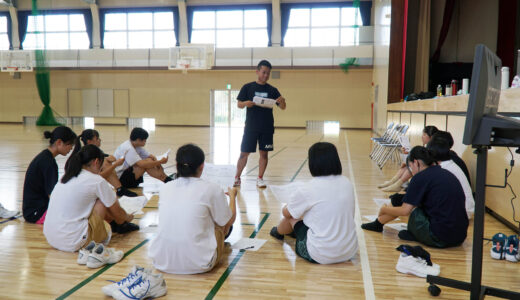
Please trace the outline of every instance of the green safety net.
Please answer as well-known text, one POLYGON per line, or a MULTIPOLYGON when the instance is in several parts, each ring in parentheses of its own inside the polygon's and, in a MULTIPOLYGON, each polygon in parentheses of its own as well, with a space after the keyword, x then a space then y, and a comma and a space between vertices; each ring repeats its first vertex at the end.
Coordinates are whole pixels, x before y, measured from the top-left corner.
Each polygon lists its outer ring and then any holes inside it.
MULTIPOLYGON (((349 69, 353 66, 359 66, 357 58, 346 58, 344 62, 339 64, 340 68, 346 73, 348 73, 349 69)), ((354 0, 353 5, 355 9, 354 23, 353 27, 355 28, 359 28, 358 21, 358 17, 360 5, 360 0, 354 0)))
MULTIPOLYGON (((36 64, 35 73, 35 78, 38 91, 40 99, 44 106, 41 114, 35 123, 40 126, 45 126, 62 125, 55 119, 52 108, 50 106, 51 97, 50 80, 50 71, 46 59, 46 52, 44 47, 40 47, 40 38, 37 38, 37 41, 35 53, 36 64)), ((34 16, 38 15, 37 0, 32 0, 32 15, 34 16)))

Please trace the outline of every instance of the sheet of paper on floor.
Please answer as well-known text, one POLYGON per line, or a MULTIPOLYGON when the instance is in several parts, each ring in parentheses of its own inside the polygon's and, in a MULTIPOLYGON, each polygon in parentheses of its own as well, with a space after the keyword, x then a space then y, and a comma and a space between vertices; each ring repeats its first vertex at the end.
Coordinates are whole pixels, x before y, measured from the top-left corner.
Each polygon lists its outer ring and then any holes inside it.
POLYGON ((221 186, 221 187, 226 193, 228 188, 233 186, 236 170, 236 166, 232 165, 216 165, 211 163, 205 162, 203 172, 201 178, 207 181, 215 183, 221 186))
POLYGON ((377 198, 373 198, 373 200, 378 206, 379 207, 380 207, 386 204, 387 205, 391 205, 391 200, 389 199, 377 198))
POLYGON ((129 214, 143 214, 142 208, 144 207, 148 200, 145 196, 130 197, 124 196, 123 197, 119 198, 119 203, 122 208, 129 214))
POLYGON ((406 230, 407 228, 407 224, 405 223, 391 223, 383 225, 386 228, 390 228, 394 230, 400 231, 402 230, 406 230))
POLYGON ((233 249, 244 249, 248 251, 258 251, 264 244, 267 240, 262 239, 242 238, 235 243, 230 247, 233 249))

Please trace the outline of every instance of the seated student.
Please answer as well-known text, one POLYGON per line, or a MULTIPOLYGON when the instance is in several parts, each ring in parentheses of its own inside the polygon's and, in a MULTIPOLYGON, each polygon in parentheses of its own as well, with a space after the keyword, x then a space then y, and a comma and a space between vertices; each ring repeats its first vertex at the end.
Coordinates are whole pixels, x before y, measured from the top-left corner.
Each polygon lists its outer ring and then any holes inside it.
MULTIPOLYGON (((131 197, 135 197, 139 195, 131 191, 122 185, 114 169, 124 163, 124 158, 116 159, 114 156, 105 154, 105 159, 101 170, 100 175, 108 181, 116 190, 116 194, 120 197, 124 196, 131 197)), ((102 146, 101 145, 101 140, 99 137, 99 131, 92 129, 85 129, 79 136, 84 145, 92 144, 98 147, 102 146)))
POLYGON ((68 154, 72 148, 76 139, 76 135, 69 127, 63 126, 58 126, 52 132, 44 131, 44 137, 50 140, 50 145, 44 150, 39 153, 31 162, 27 170, 24 181, 22 210, 24 219, 29 223, 44 224, 46 212, 49 202, 49 197, 58 180, 58 166, 54 158, 59 154, 64 156, 68 154))
MULTIPOLYGON (((469 184, 471 185, 470 175, 467 167, 464 161, 459 157, 457 153, 451 150, 449 152, 449 156, 452 161, 460 167, 467 179, 469 184)), ((444 131, 439 131, 433 135, 438 139, 443 138, 449 145, 450 150, 454 145, 454 141, 452 136, 450 132, 444 131)))
POLYGON ((432 158, 436 160, 438 164, 442 168, 451 172, 458 180, 463 189, 465 197, 465 207, 469 219, 473 216, 475 204, 471 187, 464 173, 461 169, 450 157, 450 146, 448 142, 445 138, 445 136, 435 134, 427 145, 427 149, 431 152, 432 158))
POLYGON ((130 139, 119 145, 114 154, 115 158, 124 158, 124 162, 123 165, 116 168, 116 172, 122 185, 127 188, 137 188, 143 181, 143 176, 145 172, 151 176, 166 183, 174 179, 166 175, 161 165, 167 163, 169 157, 166 157, 158 161, 155 156, 149 153, 144 149, 149 135, 147 131, 142 128, 136 127, 131 132, 130 139))
POLYGON ((332 143, 320 142, 310 147, 308 152, 310 172, 314 178, 303 187, 294 193, 289 202, 282 211, 284 217, 277 226, 272 228, 270 235, 282 241, 284 236, 293 232, 296 237, 295 251, 297 255, 313 263, 330 264, 347 261, 357 254, 358 247, 354 221, 355 205, 355 199, 352 184, 346 177, 341 176, 342 168, 336 148, 332 143))
POLYGON ((197 145, 187 144, 178 149, 176 156, 178 179, 161 187, 160 193, 158 233, 149 247, 148 254, 153 260, 154 267, 163 272, 178 274, 191 274, 207 272, 214 268, 220 261, 223 256, 224 248, 224 241, 229 235, 236 217, 236 188, 228 190, 230 200, 228 205, 225 194, 217 184, 208 182, 200 178, 203 171, 205 157, 203 152, 197 145))
POLYGON ((43 232, 49 244, 59 250, 73 252, 78 250, 92 241, 99 243, 103 242, 107 244, 110 239, 111 233, 110 227, 104 221, 110 222, 116 220, 121 223, 131 221, 134 216, 128 214, 120 207, 113 189, 104 178, 99 175, 104 159, 104 153, 94 145, 87 145, 71 156, 63 176, 52 192, 43 232))
POLYGON ((465 199, 464 192, 457 178, 450 172, 439 167, 427 149, 417 145, 411 150, 407 159, 407 164, 413 175, 402 205, 398 207, 384 206, 379 210, 378 218, 374 222, 362 224, 361 228, 378 232, 383 232, 383 225, 401 216, 409 216, 408 228, 399 232, 400 239, 418 241, 429 246, 441 248, 460 245, 465 240, 469 223, 465 208, 465 199))
MULTIPOLYGON (((402 185, 409 180, 412 176, 405 163, 403 163, 398 171, 394 177, 380 185, 377 186, 384 192, 398 192, 402 190, 402 185)), ((423 130, 421 139, 423 146, 427 144, 430 140, 433 135, 438 132, 437 127, 433 126, 426 126, 423 130)), ((409 154, 403 150, 403 154, 409 154)))

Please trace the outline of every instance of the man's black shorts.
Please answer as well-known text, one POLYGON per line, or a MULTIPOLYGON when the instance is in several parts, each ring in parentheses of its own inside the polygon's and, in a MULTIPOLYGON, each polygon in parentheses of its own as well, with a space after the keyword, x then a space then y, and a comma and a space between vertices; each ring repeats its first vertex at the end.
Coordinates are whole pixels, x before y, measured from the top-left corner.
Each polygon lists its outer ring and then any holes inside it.
POLYGON ((244 131, 241 147, 241 152, 245 152, 249 153, 256 152, 257 142, 259 150, 264 151, 273 151, 273 133, 268 133, 249 131, 244 131))
POLYGON ((136 179, 133 171, 133 167, 132 166, 124 170, 124 171, 119 179, 122 185, 123 186, 127 188, 135 188, 139 186, 139 184, 143 182, 143 177, 141 176, 140 178, 136 179))

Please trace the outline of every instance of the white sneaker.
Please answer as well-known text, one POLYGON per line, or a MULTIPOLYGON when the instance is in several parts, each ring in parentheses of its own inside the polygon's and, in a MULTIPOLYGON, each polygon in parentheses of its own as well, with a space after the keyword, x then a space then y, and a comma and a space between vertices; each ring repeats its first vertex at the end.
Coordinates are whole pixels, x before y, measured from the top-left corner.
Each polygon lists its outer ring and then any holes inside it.
POLYGON ((257 183, 256 183, 258 188, 266 188, 266 185, 263 179, 261 178, 257 178, 257 183))
POLYGON ((143 273, 139 279, 129 286, 120 289, 113 293, 112 297, 117 300, 139 299, 154 298, 160 297, 166 295, 167 291, 166 284, 163 278, 162 274, 155 274, 143 273))
POLYGON ((102 244, 98 244, 94 250, 89 255, 87 259, 87 267, 92 268, 98 268, 103 266, 107 264, 114 264, 118 262, 122 259, 124 254, 122 251, 111 248, 106 247, 102 244))
POLYGON ((436 266, 428 266, 424 259, 415 257, 411 255, 407 255, 403 253, 401 253, 396 266, 396 270, 401 273, 407 274, 411 274, 416 276, 424 278, 428 275, 438 276, 440 273, 440 267, 436 266))
POLYGON ((77 262, 79 265, 83 265, 87 264, 87 260, 89 255, 91 254, 93 249, 95 248, 97 244, 93 241, 91 241, 87 246, 82 249, 79 250, 78 259, 77 257, 77 262))
POLYGON ((0 218, 9 219, 13 217, 14 217, 19 214, 19 211, 12 211, 5 209, 0 203, 0 218))
POLYGON ((108 296, 111 296, 120 289, 125 288, 129 286, 134 284, 137 280, 139 280, 142 274, 145 273, 151 273, 151 270, 140 267, 136 265, 132 269, 130 273, 124 278, 118 282, 115 282, 111 284, 107 285, 103 287, 102 288, 103 293, 108 296))

